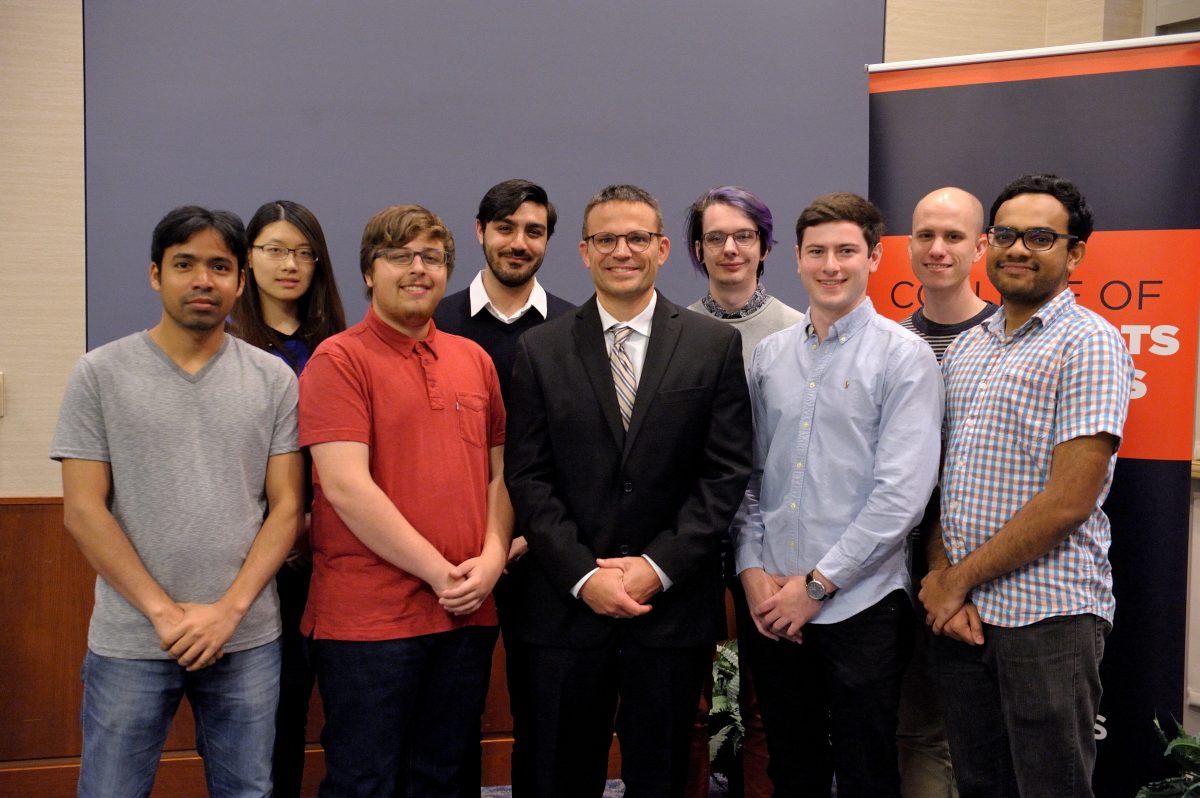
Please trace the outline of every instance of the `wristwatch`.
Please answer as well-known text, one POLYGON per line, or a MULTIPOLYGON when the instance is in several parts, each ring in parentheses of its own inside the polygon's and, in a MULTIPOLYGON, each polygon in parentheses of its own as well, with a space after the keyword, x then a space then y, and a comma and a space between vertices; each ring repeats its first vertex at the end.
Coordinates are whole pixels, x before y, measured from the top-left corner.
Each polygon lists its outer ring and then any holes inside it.
POLYGON ((814 571, 810 571, 806 576, 806 592, 809 598, 816 601, 826 601, 832 599, 834 594, 827 591, 823 583, 814 577, 814 571))

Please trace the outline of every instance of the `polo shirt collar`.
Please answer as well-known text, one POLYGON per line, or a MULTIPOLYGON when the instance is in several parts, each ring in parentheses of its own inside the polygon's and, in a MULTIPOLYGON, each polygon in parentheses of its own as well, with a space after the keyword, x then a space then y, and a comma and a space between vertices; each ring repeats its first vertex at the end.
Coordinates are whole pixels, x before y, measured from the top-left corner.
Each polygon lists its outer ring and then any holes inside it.
POLYGON ((416 353, 419 347, 426 349, 436 358, 438 353, 439 335, 435 324, 431 318, 428 334, 425 339, 413 339, 390 326, 378 316, 372 305, 368 305, 367 315, 363 321, 372 332, 391 348, 404 357, 409 357, 416 353))

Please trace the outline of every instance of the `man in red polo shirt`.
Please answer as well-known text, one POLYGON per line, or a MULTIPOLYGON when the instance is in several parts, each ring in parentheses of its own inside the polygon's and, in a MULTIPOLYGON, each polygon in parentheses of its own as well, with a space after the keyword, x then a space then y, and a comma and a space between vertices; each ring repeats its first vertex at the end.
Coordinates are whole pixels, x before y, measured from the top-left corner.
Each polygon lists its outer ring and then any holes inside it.
POLYGON ((513 517, 502 474, 505 416, 496 372, 488 355, 470 340, 439 332, 431 319, 453 266, 454 238, 440 219, 419 205, 383 209, 365 226, 359 262, 371 301, 364 321, 323 343, 310 359, 301 384, 301 446, 310 446, 315 468, 312 531, 314 574, 302 629, 314 638, 315 665, 325 710, 326 773, 320 795, 392 795, 397 783, 407 783, 410 796, 455 796, 457 775, 467 746, 476 743, 498 626, 491 591, 506 563, 513 517))

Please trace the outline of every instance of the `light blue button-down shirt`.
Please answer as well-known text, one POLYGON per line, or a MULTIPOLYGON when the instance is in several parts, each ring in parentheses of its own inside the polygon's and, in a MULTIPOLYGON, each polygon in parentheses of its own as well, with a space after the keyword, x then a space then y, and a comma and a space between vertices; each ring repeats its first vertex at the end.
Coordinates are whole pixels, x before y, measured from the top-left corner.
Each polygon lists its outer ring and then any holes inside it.
POLYGON ((735 526, 737 571, 760 567, 777 576, 800 576, 816 568, 839 588, 811 623, 834 623, 863 611, 897 588, 911 590, 906 561, 906 537, 919 521, 937 479, 944 387, 934 353, 919 337, 876 313, 869 298, 833 324, 822 342, 807 317, 801 323, 764 339, 754 351, 748 377, 755 422, 755 470, 735 526))

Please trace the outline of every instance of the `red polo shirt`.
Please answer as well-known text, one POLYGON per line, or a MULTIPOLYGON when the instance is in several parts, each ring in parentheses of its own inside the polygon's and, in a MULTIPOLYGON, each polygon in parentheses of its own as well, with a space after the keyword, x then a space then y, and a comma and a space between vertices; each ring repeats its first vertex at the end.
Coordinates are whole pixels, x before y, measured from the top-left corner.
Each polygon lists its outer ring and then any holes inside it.
MULTIPOLYGON (((484 350, 468 339, 437 331, 431 321, 428 337, 418 342, 389 327, 370 308, 364 321, 322 343, 309 361, 300 381, 300 446, 347 440, 368 444, 371 477, 415 528, 455 565, 481 553, 486 526, 489 449, 504 443, 505 415, 495 368, 484 350)), ((377 556, 350 531, 324 496, 316 469, 311 529, 314 571, 301 631, 321 639, 358 640, 396 639, 445 631, 464 626, 497 624, 496 611, 491 596, 472 616, 458 617, 445 612, 428 584, 377 556)))

